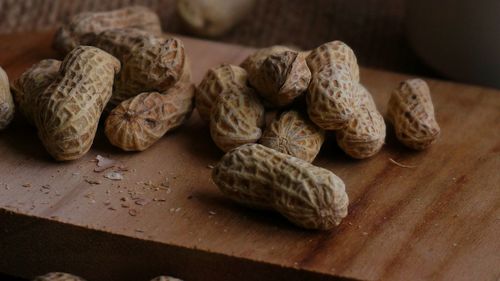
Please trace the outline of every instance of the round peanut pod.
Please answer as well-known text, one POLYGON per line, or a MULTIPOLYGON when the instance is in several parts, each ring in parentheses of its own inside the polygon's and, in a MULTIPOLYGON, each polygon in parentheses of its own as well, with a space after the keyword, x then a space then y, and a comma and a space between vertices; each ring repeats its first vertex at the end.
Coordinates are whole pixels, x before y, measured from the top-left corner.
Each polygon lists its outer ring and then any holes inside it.
POLYGON ((65 58, 62 63, 59 75, 36 100, 36 107, 34 111, 35 121, 39 137, 47 150, 56 160, 72 160, 82 157, 91 147, 96 131, 100 116, 106 104, 111 98, 114 76, 120 69, 120 64, 118 60, 109 54, 97 48, 88 46, 79 46, 69 53, 65 58))
POLYGON ((347 216, 348 198, 343 181, 330 171, 313 165, 307 162, 259 144, 246 144, 232 150, 225 154, 221 160, 212 171, 212 179, 224 195, 235 201, 251 207, 274 209, 293 223, 303 228, 327 230, 337 226, 343 218, 347 216))
POLYGON ((318 127, 304 116, 296 111, 288 111, 283 113, 270 124, 265 130, 259 142, 263 145, 274 149, 280 152, 299 158, 308 162, 312 162, 319 152, 324 141, 324 131, 318 127))
POLYGON ((255 0, 234 0, 230 1, 218 0, 177 0, 177 11, 182 21, 191 32, 201 36, 212 37, 216 37, 227 32, 248 14, 254 6, 255 0))
POLYGON ((290 104, 299 96, 307 90, 311 77, 311 73, 307 65, 305 53, 295 51, 286 47, 279 46, 275 46, 258 51, 245 60, 242 65, 248 72, 249 82, 258 92, 261 96, 273 106, 278 107, 282 107, 290 104))
POLYGON ((357 84, 356 99, 359 101, 353 117, 349 122, 347 126, 337 131, 336 134, 337 142, 341 149, 353 158, 360 159, 367 158, 372 156, 379 152, 384 143, 386 134, 386 128, 384 120, 382 116, 377 109, 374 101, 371 95, 363 85, 357 84))
POLYGON ((181 281, 183 280, 174 277, 168 276, 160 276, 156 277, 150 280, 153 281, 181 281))
POLYGON ((19 78, 12 83, 11 88, 16 102, 20 111, 31 125, 34 125, 35 116, 34 115, 36 104, 36 100, 45 90, 59 75, 59 70, 61 65, 61 61, 50 59, 46 59, 35 64, 21 75, 19 78))
POLYGON ((392 92, 388 106, 388 118, 395 128, 396 136, 400 142, 410 148, 417 150, 422 150, 426 148, 436 141, 440 133, 440 128, 435 118, 434 107, 431 99, 430 90, 426 82, 420 79, 409 79, 401 83, 399 87, 392 92))
POLYGON ((257 95, 252 89, 248 88, 235 89, 235 91, 226 93, 219 95, 213 105, 210 117, 210 132, 213 140, 218 147, 223 151, 227 151, 243 144, 257 142, 260 138, 262 134, 262 128, 264 125, 264 108, 257 95))
POLYGON ((15 110, 14 103, 10 89, 8 77, 5 71, 0 67, 0 130, 1 130, 7 127, 13 119, 15 110))
POLYGON ((214 103, 218 96, 226 93, 238 91, 247 88, 247 72, 242 68, 237 66, 226 64, 222 64, 208 70, 200 83, 196 88, 195 97, 195 102, 197 110, 200 116, 204 121, 209 122, 210 120, 210 114, 214 103))
POLYGON ((307 64, 311 71, 312 75, 311 82, 306 97, 309 116, 314 123, 326 130, 337 130, 346 126, 354 114, 354 109, 356 102, 354 95, 359 79, 359 71, 354 54, 350 48, 342 42, 338 41, 326 43, 311 51, 307 58, 307 64))
POLYGON ((193 109, 194 87, 190 82, 180 82, 163 94, 155 92, 142 93, 123 102, 110 112, 105 124, 105 133, 110 142, 114 145, 126 151, 143 151, 149 147, 169 131, 175 129, 188 119, 193 109))
POLYGON ((184 49, 183 43, 178 39, 172 37, 166 38, 149 34, 145 31, 134 29, 116 29, 105 31, 94 37, 89 37, 85 42, 108 52, 119 59, 122 64, 122 69, 115 82, 113 95, 110 101, 110 106, 114 106, 127 99, 144 92, 164 92, 178 82, 185 73, 189 71, 189 64, 184 49))
POLYGON ((59 272, 51 272, 44 275, 38 276, 33 279, 33 281, 84 281, 86 280, 78 276, 67 273, 59 272))
POLYGON ((61 27, 56 33, 53 45, 55 49, 64 54, 66 54, 77 46, 82 45, 82 38, 91 35, 96 35, 103 31, 111 29, 131 28, 143 30, 149 33, 159 35, 162 33, 160 21, 158 15, 148 8, 139 6, 131 6, 125 8, 103 12, 86 12, 78 14, 72 17, 69 22, 61 27))

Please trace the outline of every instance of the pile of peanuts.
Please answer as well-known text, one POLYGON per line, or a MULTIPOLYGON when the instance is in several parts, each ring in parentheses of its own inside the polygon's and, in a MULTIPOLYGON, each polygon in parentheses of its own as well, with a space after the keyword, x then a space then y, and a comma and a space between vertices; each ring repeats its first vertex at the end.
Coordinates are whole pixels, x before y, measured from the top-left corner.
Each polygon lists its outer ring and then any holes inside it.
MULTIPOLYGON (((360 82, 359 68, 353 50, 340 40, 323 44, 312 51, 298 51, 282 46, 274 46, 256 51, 238 66, 225 64, 210 69, 196 89, 195 100, 197 110, 202 119, 209 123, 211 136, 215 144, 227 154, 213 170, 212 178, 222 192, 235 201, 253 207, 274 209, 296 225, 311 229, 330 229, 339 224, 347 214, 349 201, 343 181, 330 171, 310 164, 318 154, 325 139, 325 131, 334 131, 338 146, 348 155, 357 159, 372 157, 379 152, 385 142, 386 128, 384 120, 368 90, 360 82), (265 121, 266 110, 280 112, 268 125, 265 121)), ((388 119, 393 123, 397 138, 406 146, 419 150, 424 149, 436 140, 440 131, 435 119, 429 88, 423 80, 413 79, 403 82, 391 95, 388 108, 388 119)))
MULTIPOLYGON (((108 12, 83 13, 74 17, 56 33, 54 47, 65 56, 62 61, 47 59, 35 64, 10 85, 15 99, 11 95, 6 74, 0 68, 0 129, 4 129, 13 118, 14 103, 30 124, 35 126, 45 148, 54 159, 62 161, 78 159, 90 150, 102 113, 106 113, 104 133, 112 144, 126 151, 141 151, 147 149, 167 132, 183 124, 190 116, 195 105, 201 118, 209 124, 211 137, 217 146, 226 153, 212 172, 213 181, 226 196, 245 205, 276 210, 296 225, 311 229, 332 229, 347 215, 349 201, 343 181, 330 171, 311 164, 318 154, 325 140, 325 131, 334 131, 339 147, 353 158, 361 159, 373 156, 383 147, 386 135, 386 125, 369 91, 361 84, 358 64, 353 50, 341 41, 328 42, 310 51, 299 51, 283 46, 275 46, 258 50, 238 66, 225 64, 210 69, 197 87, 192 84, 190 66, 181 40, 163 34, 158 16, 147 8, 134 6, 108 12), (266 125, 266 111, 281 112, 266 125)), ((405 145, 416 150, 425 149, 437 139, 440 129, 435 118, 429 88, 423 80, 413 79, 402 82, 393 92, 389 100, 387 118, 393 125, 396 137, 405 145)))

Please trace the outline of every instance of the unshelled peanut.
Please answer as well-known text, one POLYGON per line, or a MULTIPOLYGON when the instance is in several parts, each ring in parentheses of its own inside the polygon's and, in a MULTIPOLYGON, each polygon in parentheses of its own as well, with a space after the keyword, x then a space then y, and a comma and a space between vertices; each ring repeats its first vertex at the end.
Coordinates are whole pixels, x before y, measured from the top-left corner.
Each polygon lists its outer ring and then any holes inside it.
POLYGON ((34 110, 35 124, 38 130, 38 135, 48 152, 57 160, 73 160, 81 157, 89 150, 95 135, 100 116, 112 93, 114 76, 120 69, 120 64, 118 60, 102 50, 88 46, 81 46, 74 49, 66 56, 62 63, 59 75, 47 88, 43 93, 36 98, 34 110))
POLYGON ((245 144, 225 154, 221 160, 212 171, 212 178, 223 194, 235 201, 252 207, 274 209, 295 224, 305 228, 326 230, 337 226, 347 214, 348 198, 343 181, 330 171, 313 165, 307 162, 259 144, 245 144))
POLYGON ((174 277, 168 276, 160 276, 156 277, 150 280, 153 281, 181 281, 183 280, 174 277))
POLYGON ((57 32, 54 41, 54 47, 64 55, 76 47, 83 44, 82 40, 88 36, 94 36, 105 30, 127 28, 132 28, 146 31, 152 34, 160 35, 162 31, 160 21, 158 15, 148 8, 139 6, 132 6, 116 10, 103 12, 83 12, 72 17, 69 22, 61 27, 57 32))
POLYGON ((325 130, 337 130, 346 126, 353 117, 356 105, 355 92, 359 79, 359 70, 355 56, 352 50, 344 43, 340 41, 335 41, 326 43, 311 51, 307 58, 307 64, 311 71, 312 75, 311 82, 306 96, 308 112, 312 121, 325 130))
POLYGON ((176 38, 170 37, 155 36, 144 31, 135 29, 118 29, 104 31, 94 37, 87 37, 85 44, 97 47, 111 54, 120 60, 122 66, 122 70, 116 79, 114 87, 113 95, 110 101, 110 106, 115 106, 121 102, 129 98, 144 92, 165 92, 190 72, 188 59, 187 59, 182 41, 176 38))
POLYGON ((33 281, 84 281, 86 280, 78 276, 67 273, 59 272, 51 272, 44 275, 38 276, 33 279, 33 281))
POLYGON ((355 93, 355 97, 358 101, 353 118, 349 121, 347 126, 337 131, 336 136, 338 145, 349 155, 354 158, 361 159, 370 157, 376 154, 381 148, 383 146, 386 134, 386 128, 384 120, 382 116, 377 109, 374 101, 371 95, 363 85, 359 84, 355 93))
POLYGON ((14 109, 15 111, 13 99, 10 89, 8 77, 5 71, 0 67, 0 130, 6 128, 12 120, 14 116, 14 109))
POLYGON ((291 103, 299 96, 306 91, 311 79, 311 73, 306 62, 306 54, 281 46, 275 46, 259 50, 247 58, 241 65, 247 70, 249 82, 258 92, 263 98, 273 106, 280 107, 285 106, 291 103))
POLYGON ((236 66, 227 64, 223 64, 208 70, 199 85, 196 87, 195 102, 197 110, 201 118, 207 122, 210 122, 210 115, 214 102, 218 96, 230 92, 247 91, 247 73, 243 68, 236 66))
POLYGON ((35 64, 21 75, 18 79, 13 82, 11 86, 15 100, 18 105, 19 110, 30 124, 34 125, 35 116, 34 114, 36 106, 36 100, 46 89, 59 75, 59 70, 61 65, 61 61, 52 59, 46 59, 35 64))
POLYGON ((169 131, 179 126, 189 118, 193 108, 194 86, 188 82, 180 82, 165 93, 151 92, 143 93, 122 102, 116 108, 112 110, 105 123, 105 133, 109 141, 114 145, 126 151, 143 151, 149 147, 169 131))
POLYGON ((263 145, 274 149, 280 152, 299 158, 308 162, 312 162, 319 152, 324 140, 324 131, 318 127, 305 116, 296 111, 289 111, 283 113, 270 124, 265 130, 259 142, 263 145))
POLYGON ((226 151, 243 144, 257 142, 260 138, 262 134, 262 128, 264 124, 264 108, 257 95, 252 89, 247 87, 247 88, 234 89, 234 91, 225 93, 218 96, 212 108, 210 119, 210 131, 212 138, 215 143, 221 150, 226 151))
POLYGON ((401 83, 399 87, 392 92, 388 106, 388 119, 393 124, 397 139, 408 147, 417 150, 423 150, 436 141, 440 133, 440 128, 435 118, 434 107, 431 99, 430 90, 426 82, 420 79, 409 79, 401 83))

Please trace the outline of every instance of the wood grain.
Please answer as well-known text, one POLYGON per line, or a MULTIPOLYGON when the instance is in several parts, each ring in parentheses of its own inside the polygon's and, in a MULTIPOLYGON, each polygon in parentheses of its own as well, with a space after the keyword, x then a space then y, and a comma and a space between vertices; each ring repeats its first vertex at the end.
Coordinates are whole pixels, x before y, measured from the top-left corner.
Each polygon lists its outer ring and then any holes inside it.
MULTIPOLYGON (((358 161, 345 156, 329 135, 315 164, 330 169, 345 181, 350 199, 349 216, 332 232, 315 232, 298 229, 276 214, 243 208, 223 198, 210 179, 210 168, 222 155, 210 139, 208 130, 195 114, 187 125, 167 135, 143 153, 125 153, 111 146, 100 130, 90 152, 82 159, 67 163, 55 163, 45 152, 33 129, 19 116, 8 130, 0 132, 0 264, 0 271, 27 277, 53 270, 71 271, 92 280, 143 280, 161 274, 171 274, 187 280, 335 280, 342 277, 366 280, 499 280, 500 271, 500 91, 432 80, 428 80, 431 89, 442 134, 437 143, 425 152, 412 152, 396 142, 390 126, 386 143, 380 154, 368 160, 358 161), (102 177, 106 172, 94 172, 96 155, 103 155, 122 162, 128 169, 124 174, 125 180, 115 182, 102 177), (415 167, 405 168, 395 165, 390 159, 415 167), (159 186, 168 177, 170 188, 159 186)), ((44 58, 57 57, 50 47, 52 32, 0 36, 0 64, 13 79, 17 77, 32 64, 44 58)), ((208 68, 222 62, 239 64, 251 50, 242 47, 184 38, 197 82, 208 68)), ((372 93, 380 110, 385 112, 390 91, 409 76, 362 68, 361 80, 372 93)))

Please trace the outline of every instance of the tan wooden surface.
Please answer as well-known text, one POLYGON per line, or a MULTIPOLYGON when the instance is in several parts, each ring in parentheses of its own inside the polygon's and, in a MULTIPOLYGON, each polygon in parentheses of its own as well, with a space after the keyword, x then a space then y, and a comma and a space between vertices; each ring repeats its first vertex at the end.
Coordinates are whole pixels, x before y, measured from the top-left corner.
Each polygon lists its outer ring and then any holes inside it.
MULTIPOLYGON (((151 148, 141 153, 125 153, 111 146, 100 130, 90 153, 78 161, 55 163, 44 150, 33 129, 18 117, 8 130, 0 132, 0 272, 28 277, 51 270, 71 271, 92 280, 142 280, 162 273, 175 275, 186 280, 334 280, 336 276, 368 280, 498 280, 500 276, 500 91, 439 81, 428 80, 433 94, 437 117, 442 129, 441 139, 427 151, 417 153, 407 150, 397 143, 389 126, 387 142, 381 153, 368 160, 357 161, 344 156, 330 135, 315 163, 333 171, 345 181, 350 199, 349 214, 339 227, 330 232, 306 231, 295 227, 276 214, 243 208, 223 198, 210 179, 210 168, 222 155, 211 141, 208 130, 195 113, 188 124, 164 137, 151 148), (94 171, 97 154, 119 160, 128 168, 122 181, 111 181, 94 171), (170 189, 156 188, 168 176, 170 189), (413 167, 404 168, 394 164, 390 159, 413 167)), ((50 48, 51 33, 0 35, 0 64, 13 80, 36 61, 57 56, 50 48)), ((222 62, 239 63, 251 50, 239 47, 185 38, 185 44, 192 63, 196 83, 208 68, 222 62)), ((380 110, 384 113, 390 90, 408 76, 362 68, 362 81, 373 94, 380 110)))

